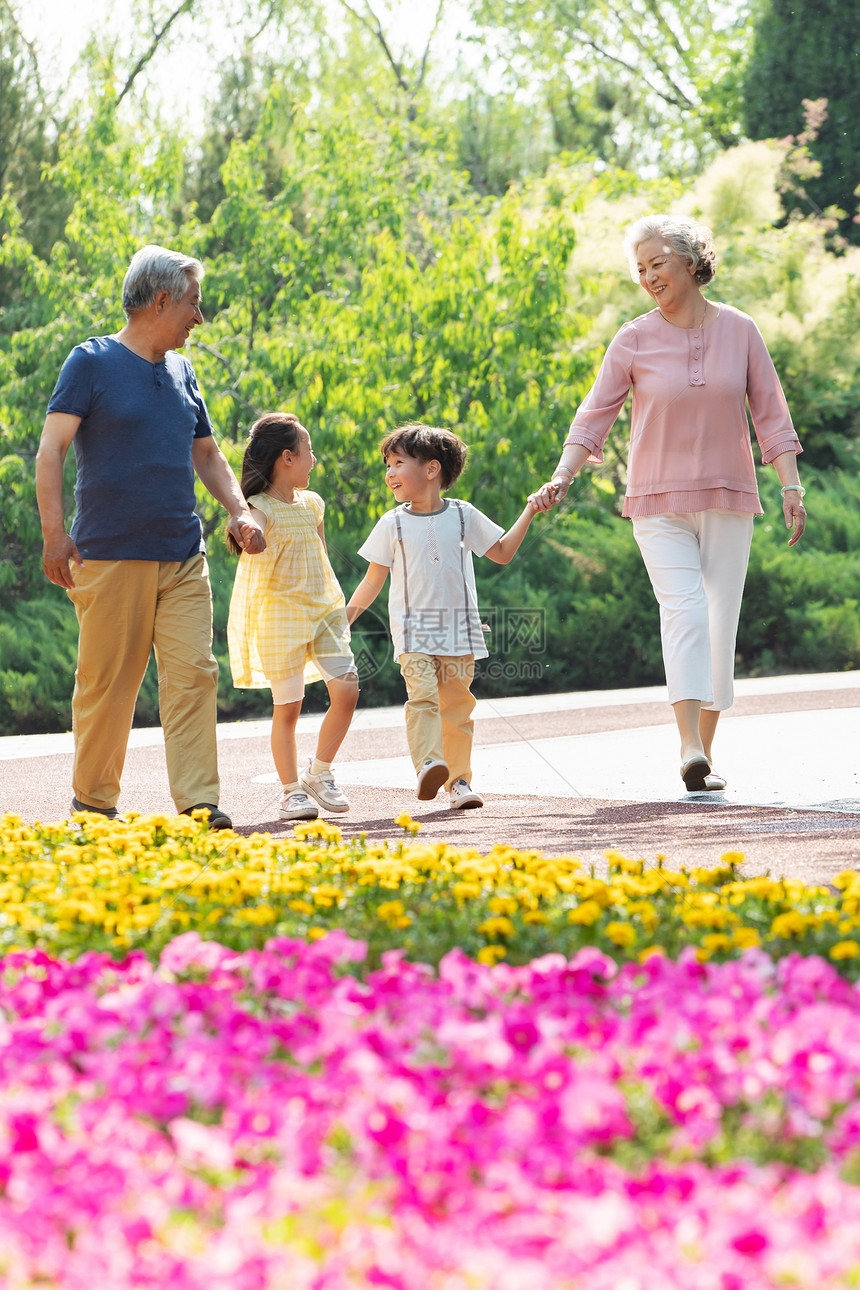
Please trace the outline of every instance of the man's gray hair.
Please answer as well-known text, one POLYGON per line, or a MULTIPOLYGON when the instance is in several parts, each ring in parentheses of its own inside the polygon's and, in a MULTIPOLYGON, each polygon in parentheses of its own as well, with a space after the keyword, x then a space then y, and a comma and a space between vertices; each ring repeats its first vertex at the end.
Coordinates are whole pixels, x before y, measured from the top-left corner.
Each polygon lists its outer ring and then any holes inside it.
POLYGON ((628 230, 624 239, 624 251, 627 257, 632 279, 638 282, 637 255, 639 246, 646 241, 659 237, 664 239, 668 247, 682 258, 688 260, 695 270, 694 279, 700 285, 706 285, 715 275, 717 259, 711 229, 687 217, 656 214, 640 218, 628 230))
POLYGON ((201 282, 205 273, 203 265, 196 259, 154 244, 150 244, 142 248, 133 256, 123 282, 122 295, 122 307, 126 317, 150 306, 154 301, 159 291, 166 291, 173 302, 181 300, 189 286, 189 276, 201 282))

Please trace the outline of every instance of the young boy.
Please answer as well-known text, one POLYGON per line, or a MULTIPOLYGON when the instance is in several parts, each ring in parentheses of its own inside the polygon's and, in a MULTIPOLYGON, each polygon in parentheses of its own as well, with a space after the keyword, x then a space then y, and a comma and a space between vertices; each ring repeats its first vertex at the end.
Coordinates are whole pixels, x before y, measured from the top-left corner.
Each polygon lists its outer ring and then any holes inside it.
POLYGON ((508 564, 520 546, 536 510, 531 501, 507 533, 469 503, 440 496, 461 476, 468 448, 454 432, 413 422, 389 433, 380 444, 386 468, 386 482, 399 505, 381 517, 358 553, 369 562, 369 570, 346 606, 350 624, 373 603, 390 572, 389 616, 395 656, 402 672, 409 698, 405 706, 407 737, 417 776, 417 797, 431 801, 445 784, 452 810, 483 807, 483 799, 470 788, 474 698, 470 690, 476 659, 487 657, 477 601, 472 554, 484 555, 498 564, 508 564))

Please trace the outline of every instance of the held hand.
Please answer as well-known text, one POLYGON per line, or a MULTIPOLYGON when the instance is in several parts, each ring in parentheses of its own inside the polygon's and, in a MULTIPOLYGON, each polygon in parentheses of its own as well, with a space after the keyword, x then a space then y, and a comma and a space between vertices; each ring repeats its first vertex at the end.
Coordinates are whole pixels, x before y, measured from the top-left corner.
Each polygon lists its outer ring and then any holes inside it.
POLYGON ((806 522, 806 512, 799 491, 795 490, 789 490, 783 496, 783 510, 787 529, 793 530, 788 542, 789 548, 799 541, 803 534, 806 522))
POLYGON ((42 563, 44 574, 52 583, 67 589, 72 589, 74 585, 69 562, 73 562, 79 567, 84 567, 84 562, 74 542, 66 532, 61 537, 44 541, 42 563))
POLYGON ((542 513, 549 511, 555 502, 555 493, 551 484, 547 483, 542 486, 538 491, 528 497, 528 503, 532 510, 535 514, 542 513))
POLYGON ((258 554, 267 548, 263 530, 258 523, 249 517, 231 516, 228 525, 228 531, 242 549, 250 554, 258 554))
POLYGON ((534 494, 530 495, 529 501, 537 512, 546 512, 554 505, 559 504, 566 496, 572 481, 566 474, 558 474, 546 483, 534 494))

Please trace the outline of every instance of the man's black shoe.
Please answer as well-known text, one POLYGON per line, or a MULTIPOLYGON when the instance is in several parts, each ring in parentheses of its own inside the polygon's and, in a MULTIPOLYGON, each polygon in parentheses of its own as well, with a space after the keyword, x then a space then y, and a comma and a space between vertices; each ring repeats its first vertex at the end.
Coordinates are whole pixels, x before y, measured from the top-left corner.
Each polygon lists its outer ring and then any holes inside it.
POLYGON ((207 822, 210 829, 233 829, 231 818, 220 808, 214 804, 200 803, 181 812, 189 815, 197 811, 205 811, 209 814, 207 822))
POLYGON ((108 808, 102 808, 92 805, 88 805, 81 802, 73 795, 71 806, 72 812, 88 812, 100 815, 112 820, 117 819, 119 813, 116 807, 108 808))

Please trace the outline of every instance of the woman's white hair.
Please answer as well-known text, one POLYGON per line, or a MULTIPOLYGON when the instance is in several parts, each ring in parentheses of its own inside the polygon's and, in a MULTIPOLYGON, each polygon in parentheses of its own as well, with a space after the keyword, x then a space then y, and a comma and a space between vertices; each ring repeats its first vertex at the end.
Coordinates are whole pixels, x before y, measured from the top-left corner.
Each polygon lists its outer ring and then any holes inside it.
POLYGON ((122 307, 126 317, 150 306, 154 301, 159 291, 167 291, 171 300, 180 301, 189 286, 189 276, 201 282, 205 273, 203 265, 196 259, 151 243, 137 251, 131 261, 123 282, 122 295, 122 307))
POLYGON ((637 255, 640 244, 655 238, 663 238, 670 249, 695 267, 694 279, 700 285, 705 285, 713 279, 716 269, 717 258, 711 229, 687 217, 656 214, 642 217, 629 228, 624 238, 623 247, 629 264, 632 280, 638 281, 637 255))

